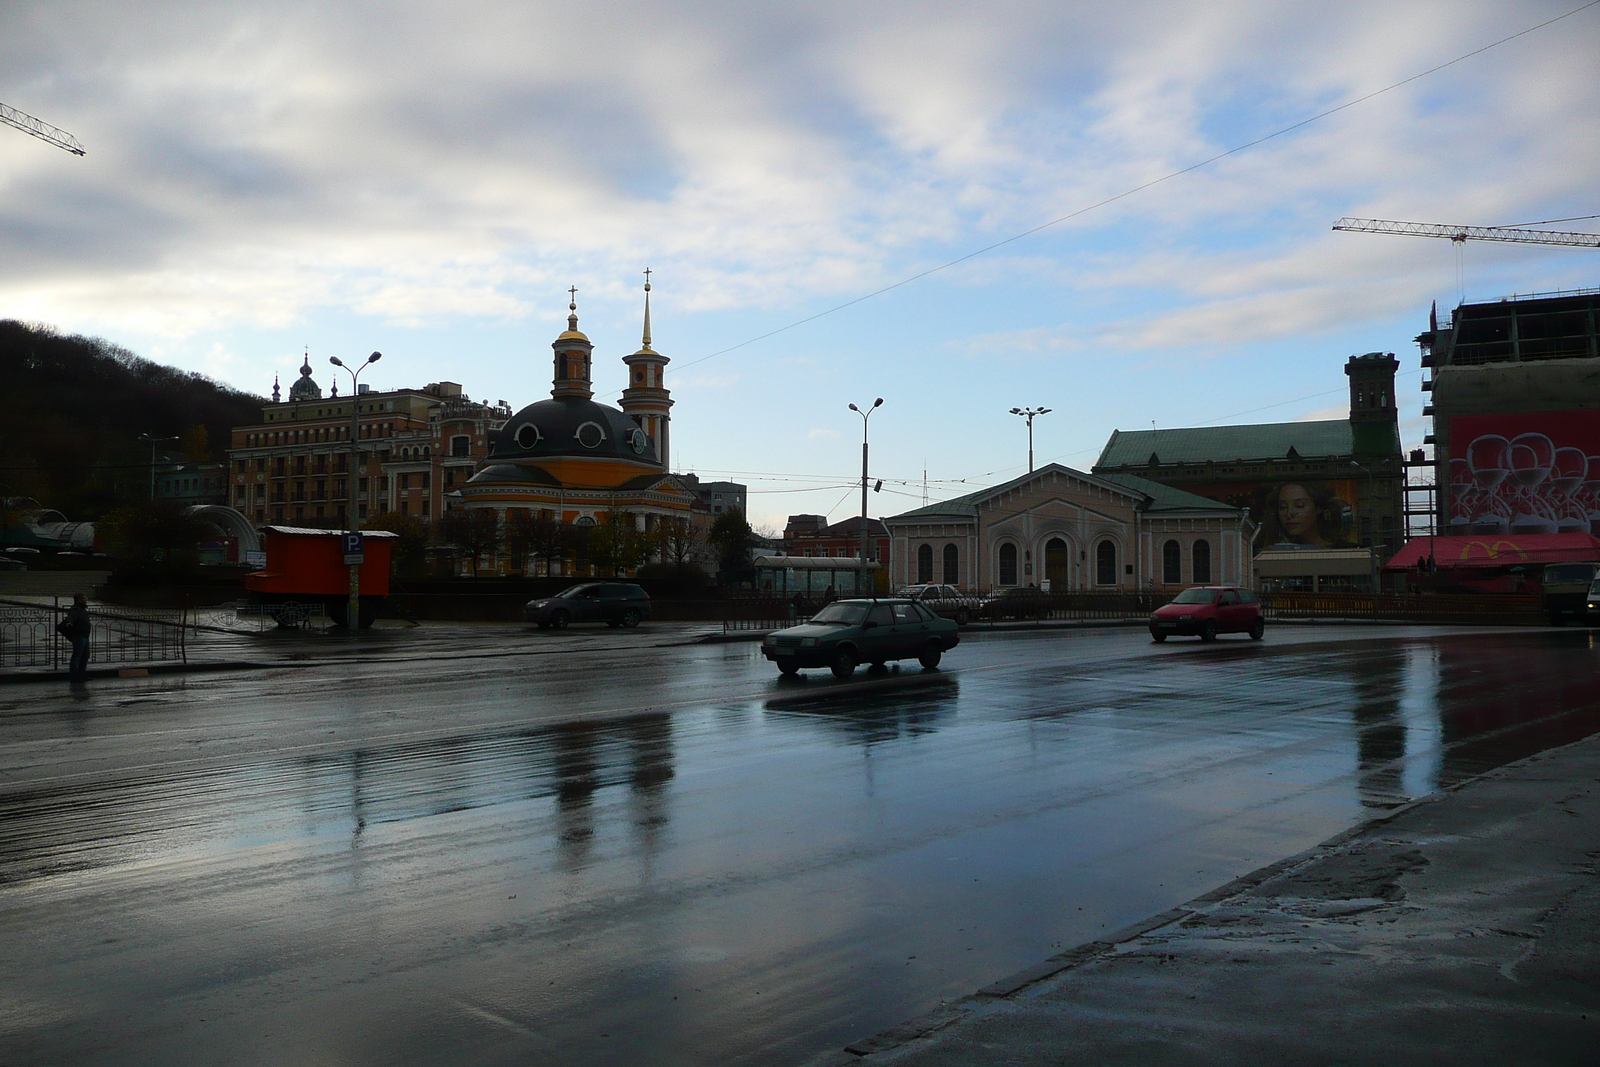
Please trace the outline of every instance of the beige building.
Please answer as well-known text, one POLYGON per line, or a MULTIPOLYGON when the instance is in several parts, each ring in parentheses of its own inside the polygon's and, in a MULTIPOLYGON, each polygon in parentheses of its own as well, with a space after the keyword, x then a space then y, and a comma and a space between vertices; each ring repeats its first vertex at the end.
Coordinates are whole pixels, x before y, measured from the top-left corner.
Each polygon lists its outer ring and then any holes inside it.
POLYGON ((391 512, 429 520, 442 514, 444 497, 464 485, 489 450, 490 437, 512 414, 504 403, 493 406, 471 401, 454 382, 439 382, 420 389, 362 392, 357 396, 322 395, 307 357, 286 401, 275 382, 272 403, 263 409, 261 423, 234 427, 229 453, 228 502, 258 525, 276 523, 330 527, 343 524, 352 504, 360 521, 391 512), (349 469, 352 406, 354 402, 362 457, 352 486, 349 469))
POLYGON ((1005 484, 884 519, 891 535, 890 578, 893 585, 940 582, 976 592, 1019 586, 1038 586, 1054 592, 1172 591, 1193 584, 1251 584, 1250 542, 1254 531, 1245 510, 1130 475, 1095 476, 1054 463, 1005 484))

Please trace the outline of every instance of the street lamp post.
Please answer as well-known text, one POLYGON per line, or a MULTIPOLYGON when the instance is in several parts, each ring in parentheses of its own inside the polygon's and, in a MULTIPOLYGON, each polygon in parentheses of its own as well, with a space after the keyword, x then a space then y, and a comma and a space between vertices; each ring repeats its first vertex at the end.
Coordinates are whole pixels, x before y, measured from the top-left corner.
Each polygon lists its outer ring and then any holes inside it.
POLYGON ((156 437, 147 433, 139 436, 138 440, 150 444, 151 454, 149 473, 149 499, 152 504, 155 497, 155 465, 156 449, 158 444, 171 442, 180 439, 176 437, 156 437))
POLYGON ((1033 429, 1033 420, 1035 416, 1050 413, 1052 409, 1046 408, 1011 408, 1010 413, 1014 415, 1025 417, 1027 422, 1028 436, 1028 472, 1032 472, 1034 468, 1033 429))
MULTIPOLYGON (((381 352, 374 351, 359 367, 351 368, 336 357, 330 357, 330 364, 348 371, 352 378, 350 397, 352 408, 350 443, 350 458, 346 489, 347 529, 349 533, 358 533, 357 500, 359 449, 359 375, 365 367, 381 359, 381 352)), ((360 563, 351 563, 349 567, 349 598, 347 612, 347 625, 352 634, 358 633, 360 628, 360 563)))
POLYGON ((863 436, 861 494, 861 520, 860 549, 857 593, 861 593, 861 587, 867 572, 868 536, 868 421, 871 413, 884 403, 883 398, 878 397, 868 409, 862 410, 853 403, 848 404, 849 409, 858 413, 863 419, 863 436))

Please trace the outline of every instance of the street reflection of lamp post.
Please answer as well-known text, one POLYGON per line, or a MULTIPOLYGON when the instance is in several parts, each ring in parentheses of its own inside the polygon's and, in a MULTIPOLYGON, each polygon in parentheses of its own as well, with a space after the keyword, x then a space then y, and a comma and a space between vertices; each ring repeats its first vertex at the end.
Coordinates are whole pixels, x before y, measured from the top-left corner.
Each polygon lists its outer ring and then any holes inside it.
POLYGON ((1028 472, 1032 472, 1034 468, 1033 419, 1039 415, 1050 413, 1052 408, 1010 408, 1010 414, 1025 417, 1027 422, 1028 436, 1028 472))
MULTIPOLYGON (((329 360, 332 365, 346 370, 353 376, 350 394, 352 417, 350 439, 350 458, 346 489, 347 529, 350 533, 358 533, 357 499, 359 448, 359 375, 365 367, 381 359, 381 352, 374 351, 359 367, 351 368, 335 356, 329 360)), ((352 634, 359 632, 360 624, 359 598, 360 592, 360 563, 351 563, 349 567, 349 595, 347 623, 352 634)))
POLYGON ((155 498, 155 475, 156 449, 158 444, 178 441, 179 437, 156 437, 147 433, 139 436, 138 440, 150 444, 151 454, 149 473, 149 499, 152 504, 155 498))
POLYGON ((861 593, 866 574, 868 545, 868 421, 871 413, 884 403, 883 398, 879 397, 868 409, 862 410, 853 403, 848 404, 849 409, 858 413, 863 419, 863 442, 861 488, 861 517, 860 554, 857 587, 857 595, 861 593))

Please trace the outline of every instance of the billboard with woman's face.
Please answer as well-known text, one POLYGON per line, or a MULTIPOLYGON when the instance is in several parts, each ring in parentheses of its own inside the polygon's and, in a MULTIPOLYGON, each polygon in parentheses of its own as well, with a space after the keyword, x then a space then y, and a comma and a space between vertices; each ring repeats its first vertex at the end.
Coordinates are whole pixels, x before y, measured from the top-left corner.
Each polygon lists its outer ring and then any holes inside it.
POLYGON ((1449 419, 1450 455, 1446 509, 1449 534, 1487 534, 1587 533, 1600 536, 1600 410, 1460 416, 1449 419))
POLYGON ((1358 543, 1356 515, 1357 481, 1344 479, 1330 480, 1310 480, 1183 486, 1186 491, 1246 509, 1260 532, 1255 542, 1258 547, 1284 543, 1321 547, 1355 547, 1358 543))

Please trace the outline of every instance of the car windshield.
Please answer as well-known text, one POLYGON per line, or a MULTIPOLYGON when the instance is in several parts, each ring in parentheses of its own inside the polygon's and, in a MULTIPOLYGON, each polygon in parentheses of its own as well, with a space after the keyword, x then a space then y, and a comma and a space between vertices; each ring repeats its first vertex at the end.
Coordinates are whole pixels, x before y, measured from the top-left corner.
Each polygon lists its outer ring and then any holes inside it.
POLYGON ((595 584, 589 583, 572 586, 558 594, 558 598, 567 599, 576 599, 590 594, 590 592, 598 588, 595 584))
POLYGON ((1189 605, 1200 604, 1211 604, 1216 596, 1216 591, 1203 588, 1192 588, 1183 591, 1175 597, 1172 603, 1189 605))
POLYGON ((836 602, 826 606, 811 618, 809 622, 816 623, 851 625, 859 624, 865 617, 869 606, 859 603, 836 602))

